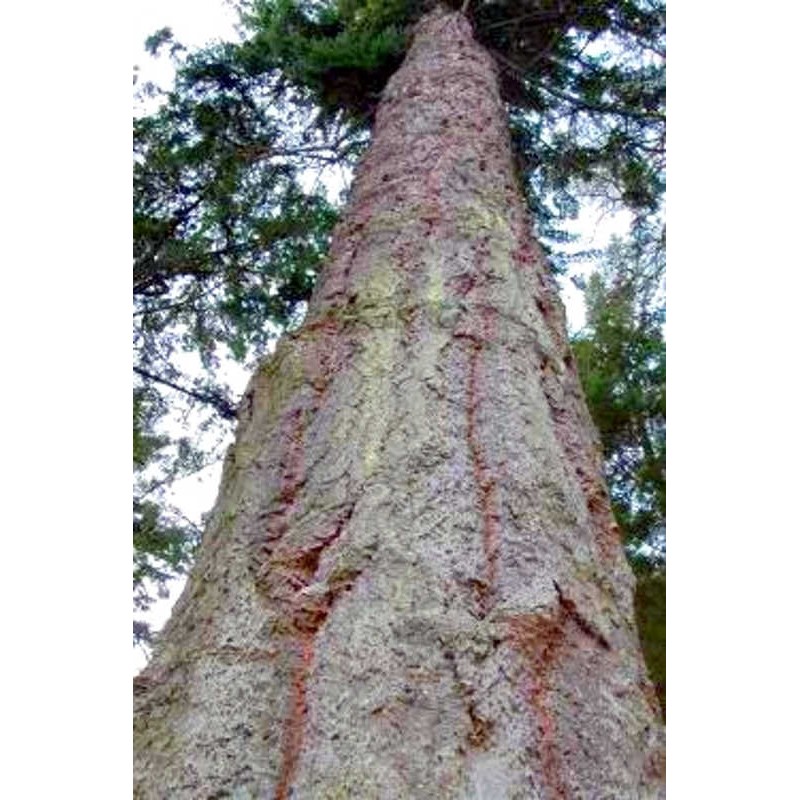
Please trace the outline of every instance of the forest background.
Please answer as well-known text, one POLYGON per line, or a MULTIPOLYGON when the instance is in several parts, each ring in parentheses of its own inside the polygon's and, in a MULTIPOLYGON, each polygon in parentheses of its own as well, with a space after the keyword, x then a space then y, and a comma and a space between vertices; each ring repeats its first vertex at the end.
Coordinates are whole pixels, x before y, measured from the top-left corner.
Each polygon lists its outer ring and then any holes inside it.
MULTIPOLYGON (((780 724, 792 716, 794 671, 790 636, 797 544, 793 511, 796 442, 792 346, 797 287, 793 228, 797 171, 791 98, 791 28, 765 16, 739 16, 720 5, 670 9, 670 129, 670 274, 671 566, 670 627, 670 782, 678 795, 782 796, 793 739, 780 724)), ((104 5, 14 12, 7 30, 36 31, 35 48, 22 35, 3 51, 10 121, 5 126, 7 267, 3 320, 10 387, 2 397, 11 455, 4 487, 7 579, 3 582, 9 649, 7 685, 15 687, 7 718, 15 733, 5 786, 46 788, 80 785, 87 796, 110 796, 129 783, 129 548, 127 512, 129 493, 129 161, 130 59, 119 43, 127 38, 125 17, 110 19, 104 5), (47 775, 35 772, 29 742, 47 741, 47 775), (102 753, 102 763, 87 771, 86 751, 102 753)))

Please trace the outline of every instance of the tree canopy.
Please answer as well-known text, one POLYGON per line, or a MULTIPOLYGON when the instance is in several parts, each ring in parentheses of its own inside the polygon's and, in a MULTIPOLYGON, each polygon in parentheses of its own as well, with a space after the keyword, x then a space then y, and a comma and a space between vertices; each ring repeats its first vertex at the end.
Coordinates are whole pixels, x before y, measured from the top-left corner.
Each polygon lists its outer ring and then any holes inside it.
MULTIPOLYGON (((151 589, 187 567, 200 532, 162 502, 160 492, 171 479, 192 472, 215 456, 215 446, 163 435, 158 425, 177 396, 199 415, 203 426, 231 424, 238 400, 217 374, 223 356, 248 364, 262 355, 279 332, 298 324, 324 258, 342 198, 330 197, 323 179, 337 171, 345 179, 368 143, 380 91, 403 59, 415 21, 433 4, 424 0, 255 0, 240 4, 241 39, 188 52, 166 27, 147 39, 148 52, 169 54, 177 69, 171 89, 139 88, 159 101, 157 110, 134 119, 134 465, 137 478, 134 502, 134 586, 140 608, 151 602, 151 589), (186 369, 188 354, 198 360, 200 371, 186 369)), ((665 4, 656 0, 451 0, 444 4, 467 13, 479 40, 495 58, 507 107, 520 185, 556 271, 569 269, 565 224, 589 197, 633 214, 632 242, 615 245, 588 290, 589 326, 576 345, 590 405, 603 438, 614 501, 632 540, 644 541, 663 514, 663 390, 663 340, 658 340, 659 316, 651 316, 656 262, 662 263, 664 239, 660 213, 665 184, 665 4)))

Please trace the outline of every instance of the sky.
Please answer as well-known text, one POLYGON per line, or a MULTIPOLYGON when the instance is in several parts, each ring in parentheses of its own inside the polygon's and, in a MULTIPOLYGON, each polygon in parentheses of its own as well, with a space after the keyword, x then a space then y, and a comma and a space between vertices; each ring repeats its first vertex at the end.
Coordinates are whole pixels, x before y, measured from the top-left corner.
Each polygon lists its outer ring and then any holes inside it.
POLYGON ((227 40, 235 36, 236 12, 221 0, 140 0, 133 7, 129 30, 132 63, 140 66, 144 78, 168 80, 171 73, 167 63, 158 64, 144 52, 144 40, 162 27, 170 27, 176 40, 189 47, 198 47, 217 39, 227 40))
MULTIPOLYGON (((175 40, 192 49, 219 39, 226 40, 237 38, 235 29, 236 13, 220 0, 146 0, 136 5, 131 26, 131 61, 137 66, 138 82, 152 81, 165 88, 170 84, 174 73, 167 55, 155 60, 143 49, 146 38, 163 27, 171 27, 175 40)), ((196 524, 200 524, 202 517, 213 505, 221 475, 221 464, 217 463, 198 473, 176 482, 165 497, 196 524)), ((566 225, 567 229, 581 237, 573 246, 577 249, 603 249, 613 235, 623 235, 630 221, 626 214, 608 215, 597 206, 590 205, 583 210, 579 218, 566 225)), ((569 279, 560 279, 562 299, 565 303, 569 326, 572 331, 579 330, 584 323, 585 314, 582 294, 569 279)), ((147 614, 137 616, 149 622, 153 630, 158 630, 168 618, 170 611, 184 584, 184 580, 176 580, 169 585, 170 597, 157 600, 147 614)), ((224 366, 225 377, 236 397, 244 391, 250 373, 231 361, 224 366)), ((146 655, 140 648, 133 648, 133 672, 137 672, 146 664, 146 655)), ((176 421, 170 431, 175 435, 186 435, 188 429, 176 421)), ((573 265, 573 275, 592 266, 588 263, 573 265)), ((330 194, 335 195, 338 189, 332 189, 330 194)))

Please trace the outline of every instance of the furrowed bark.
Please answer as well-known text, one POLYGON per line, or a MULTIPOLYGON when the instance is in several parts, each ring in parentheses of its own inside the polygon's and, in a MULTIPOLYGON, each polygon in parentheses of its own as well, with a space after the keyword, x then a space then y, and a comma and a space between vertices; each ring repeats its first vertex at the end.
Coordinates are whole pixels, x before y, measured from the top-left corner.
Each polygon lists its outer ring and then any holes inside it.
POLYGON ((301 329, 285 338, 253 378, 240 411, 237 436, 227 458, 220 494, 192 574, 150 664, 135 681, 135 797, 140 798, 449 798, 644 799, 664 797, 663 731, 640 653, 632 608, 632 585, 602 477, 599 444, 581 393, 557 291, 530 227, 513 171, 506 116, 492 59, 475 41, 463 15, 436 11, 422 19, 405 62, 387 86, 376 118, 373 142, 356 176, 352 197, 301 329))

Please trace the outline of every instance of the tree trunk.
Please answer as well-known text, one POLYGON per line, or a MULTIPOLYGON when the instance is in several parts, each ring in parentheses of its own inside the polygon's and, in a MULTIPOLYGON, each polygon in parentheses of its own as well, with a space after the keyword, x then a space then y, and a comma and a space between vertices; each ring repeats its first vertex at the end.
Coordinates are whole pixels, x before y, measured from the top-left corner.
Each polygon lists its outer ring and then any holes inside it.
POLYGON ((632 602, 632 583, 602 477, 600 451, 567 342, 564 313, 541 250, 533 239, 514 171, 507 125, 494 66, 461 14, 437 11, 422 19, 405 62, 387 86, 376 118, 373 142, 357 174, 350 203, 301 329, 285 338, 253 378, 241 407, 236 440, 226 459, 222 485, 195 567, 150 664, 135 681, 135 798, 286 798, 577 799, 639 800, 664 797, 663 730, 638 645, 632 602))

